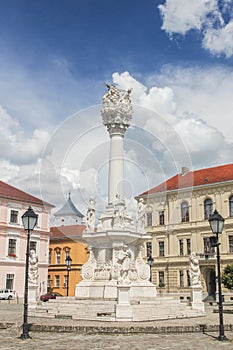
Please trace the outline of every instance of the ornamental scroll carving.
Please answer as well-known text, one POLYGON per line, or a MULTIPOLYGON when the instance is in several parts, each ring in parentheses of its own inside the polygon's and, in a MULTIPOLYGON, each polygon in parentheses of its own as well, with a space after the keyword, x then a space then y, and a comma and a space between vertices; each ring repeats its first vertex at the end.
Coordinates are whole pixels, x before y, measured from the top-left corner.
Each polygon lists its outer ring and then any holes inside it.
POLYGON ((94 274, 96 266, 96 259, 94 255, 93 249, 92 248, 88 248, 90 249, 90 255, 88 260, 82 267, 81 272, 81 276, 83 280, 94 280, 94 274))
POLYGON ((141 245, 137 247, 137 252, 135 262, 135 267, 137 272, 138 280, 141 281, 148 281, 150 278, 150 269, 149 265, 144 262, 142 258, 142 253, 143 245, 141 245))

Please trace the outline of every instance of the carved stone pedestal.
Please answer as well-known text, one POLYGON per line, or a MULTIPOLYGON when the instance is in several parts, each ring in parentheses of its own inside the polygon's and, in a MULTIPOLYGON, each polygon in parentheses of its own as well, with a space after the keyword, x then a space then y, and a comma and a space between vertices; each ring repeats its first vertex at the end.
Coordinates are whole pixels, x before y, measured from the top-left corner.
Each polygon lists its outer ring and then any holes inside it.
POLYGON ((130 286, 128 285, 118 285, 117 289, 118 291, 118 302, 116 306, 116 321, 132 321, 132 307, 130 303, 130 286))
POLYGON ((28 302, 30 306, 31 307, 35 306, 37 301, 37 290, 38 286, 30 286, 29 284, 28 291, 28 302))
POLYGON ((191 301, 192 309, 199 310, 203 311, 204 313, 204 302, 202 300, 202 286, 200 285, 195 285, 190 287, 191 289, 191 301))

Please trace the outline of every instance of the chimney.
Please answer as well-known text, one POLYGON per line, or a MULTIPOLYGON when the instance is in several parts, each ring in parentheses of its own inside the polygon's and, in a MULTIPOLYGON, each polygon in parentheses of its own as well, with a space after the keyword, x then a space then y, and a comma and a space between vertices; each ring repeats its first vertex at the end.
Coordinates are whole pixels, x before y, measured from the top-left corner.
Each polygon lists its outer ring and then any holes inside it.
POLYGON ((181 167, 181 175, 183 176, 187 174, 190 170, 188 167, 181 167))

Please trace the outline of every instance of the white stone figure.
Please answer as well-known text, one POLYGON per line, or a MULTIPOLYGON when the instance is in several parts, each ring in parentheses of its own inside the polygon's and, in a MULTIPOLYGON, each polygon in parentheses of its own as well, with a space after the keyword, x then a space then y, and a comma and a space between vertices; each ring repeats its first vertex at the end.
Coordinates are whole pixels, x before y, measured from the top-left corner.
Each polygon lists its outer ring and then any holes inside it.
POLYGON ((132 107, 131 103, 130 94, 132 91, 132 89, 129 89, 123 93, 120 99, 120 109, 123 117, 124 119, 124 115, 131 115, 132 113, 132 107))
POLYGON ((103 95, 103 100, 101 113, 103 118, 104 125, 108 127, 113 123, 122 124, 122 125, 126 124, 126 128, 128 127, 132 118, 132 114, 133 112, 130 98, 130 94, 132 89, 127 90, 127 91, 119 89, 113 84, 109 85, 105 83, 104 85, 108 88, 108 93, 103 95), (123 94, 120 93, 123 92, 123 94))
POLYGON ((145 206, 144 202, 143 198, 140 198, 138 203, 137 218, 137 231, 140 232, 144 231, 145 222, 146 216, 146 211, 145 213, 146 205, 145 206))
POLYGON ((118 282, 122 284, 129 284, 130 282, 129 276, 131 257, 131 253, 127 246, 124 246, 119 252, 117 256, 117 261, 120 266, 120 274, 118 278, 118 282))
POLYGON ((29 272, 28 281, 29 285, 33 286, 37 286, 38 284, 38 257, 36 254, 35 250, 31 249, 33 250, 30 250, 29 261, 29 272))
POLYGON ((92 231, 94 230, 95 222, 95 206, 96 202, 95 198, 91 197, 89 200, 89 204, 86 216, 86 223, 87 227, 86 230, 88 231, 92 231))
POLYGON ((189 258, 190 265, 189 272, 190 278, 190 282, 191 286, 201 286, 200 273, 199 262, 197 258, 195 253, 193 252, 192 252, 189 258))
POLYGON ((109 101, 113 103, 117 103, 120 98, 120 94, 118 89, 113 84, 109 85, 106 82, 105 85, 108 89, 108 93, 103 96, 103 101, 109 101))
POLYGON ((114 209, 114 214, 112 220, 112 227, 119 227, 121 228, 125 226, 125 207, 124 202, 122 202, 120 198, 120 194, 116 194, 116 199, 113 205, 114 209))

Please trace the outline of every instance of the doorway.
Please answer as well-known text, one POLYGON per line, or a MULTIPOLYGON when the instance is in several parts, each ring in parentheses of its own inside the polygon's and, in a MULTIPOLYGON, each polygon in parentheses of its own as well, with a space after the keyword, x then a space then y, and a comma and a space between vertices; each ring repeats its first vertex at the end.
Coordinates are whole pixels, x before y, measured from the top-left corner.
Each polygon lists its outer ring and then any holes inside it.
POLYGON ((215 269, 211 268, 212 269, 208 269, 206 273, 206 277, 205 279, 208 295, 209 297, 213 297, 215 301, 216 295, 216 276, 215 269))

